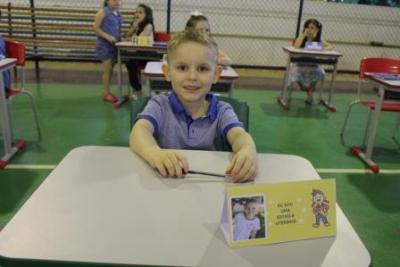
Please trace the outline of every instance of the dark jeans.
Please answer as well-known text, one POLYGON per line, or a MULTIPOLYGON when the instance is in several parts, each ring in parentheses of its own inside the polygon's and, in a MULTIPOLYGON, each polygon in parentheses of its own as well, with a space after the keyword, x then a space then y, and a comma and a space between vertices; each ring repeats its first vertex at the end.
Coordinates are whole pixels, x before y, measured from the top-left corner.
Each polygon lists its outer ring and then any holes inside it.
POLYGON ((400 92, 389 91, 385 91, 384 99, 387 100, 400 100, 400 92))
POLYGON ((129 80, 131 86, 135 91, 139 91, 142 89, 141 78, 141 69, 143 69, 148 61, 148 60, 135 59, 131 59, 125 64, 128 72, 129 80))

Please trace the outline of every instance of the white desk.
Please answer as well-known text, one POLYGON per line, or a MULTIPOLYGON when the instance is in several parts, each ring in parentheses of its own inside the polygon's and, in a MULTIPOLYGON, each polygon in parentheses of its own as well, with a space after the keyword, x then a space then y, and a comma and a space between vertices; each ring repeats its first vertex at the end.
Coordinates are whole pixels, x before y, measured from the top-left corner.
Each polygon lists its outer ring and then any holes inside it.
POLYGON ((129 99, 129 95, 131 95, 130 89, 128 91, 128 96, 123 96, 122 87, 122 61, 126 59, 132 58, 141 59, 154 60, 158 60, 162 59, 162 54, 166 53, 167 43, 165 42, 154 42, 154 46, 139 46, 135 45, 130 41, 123 41, 116 43, 117 53, 118 77, 119 100, 113 104, 115 108, 119 108, 123 103, 129 99), (155 52, 160 55, 156 57, 138 57, 133 54, 138 51, 151 52, 155 52))
POLYGON ((14 67, 16 63, 16 59, 12 58, 6 58, 1 60, 0 61, 0 115, 1 123, 2 135, 4 146, 4 154, 0 160, 0 169, 3 169, 7 164, 9 159, 19 150, 25 148, 25 142, 21 140, 14 142, 13 131, 10 114, 9 113, 7 100, 4 85, 3 76, 3 72, 10 69, 14 67))
MULTIPOLYGON (((400 92, 400 75, 399 75, 399 80, 388 80, 380 73, 365 73, 365 77, 379 85, 378 94, 378 99, 375 103, 375 108, 372 110, 373 114, 371 120, 371 126, 369 130, 365 153, 364 153, 360 147, 352 147, 351 151, 367 164, 370 168, 372 172, 377 173, 379 172, 379 165, 375 163, 372 159, 373 152, 379 121, 380 114, 384 103, 384 98, 385 90, 395 91, 400 92)), ((400 101, 394 101, 385 101, 386 106, 393 105, 394 109, 400 110, 400 101)), ((394 74, 388 74, 391 76, 394 74)))
POLYGON ((292 62, 298 63, 299 62, 312 63, 333 65, 332 80, 331 78, 329 93, 327 102, 323 97, 323 87, 320 88, 319 101, 322 104, 330 110, 334 112, 336 111, 336 107, 332 103, 332 99, 334 92, 334 86, 336 75, 337 63, 339 58, 343 55, 336 51, 324 51, 308 50, 295 48, 291 46, 283 47, 283 49, 288 55, 288 58, 286 67, 286 71, 284 77, 284 84, 282 89, 281 94, 277 99, 278 103, 286 110, 288 110, 291 90, 288 90, 289 84, 289 80, 290 66, 292 62))
MULTIPOLYGON (((171 266, 221 266, 244 267, 250 266, 343 267, 368 267, 371 260, 368 252, 339 207, 337 207, 337 237, 321 238, 248 248, 234 249, 229 248, 219 228, 219 224, 224 198, 225 184, 221 178, 191 175, 184 179, 171 179, 159 178, 151 168, 127 148, 121 147, 103 147, 87 146, 72 150, 38 188, 0 233, 0 265, 7 267, 1 261, 7 257, 11 260, 27 259, 86 262, 171 266)), ((260 154, 260 174, 256 182, 271 182, 320 178, 308 160, 295 156, 271 154, 260 154)), ((192 169, 223 173, 230 155, 226 152, 184 151, 192 169)))
MULTIPOLYGON (((171 89, 171 84, 165 80, 162 70, 162 62, 158 61, 147 62, 144 72, 144 74, 148 79, 150 91, 156 91, 160 90, 163 91, 171 89)), ((217 83, 213 84, 210 90, 217 93, 226 93, 230 96, 232 96, 233 86, 233 82, 240 77, 233 68, 229 66, 224 67, 217 83)))

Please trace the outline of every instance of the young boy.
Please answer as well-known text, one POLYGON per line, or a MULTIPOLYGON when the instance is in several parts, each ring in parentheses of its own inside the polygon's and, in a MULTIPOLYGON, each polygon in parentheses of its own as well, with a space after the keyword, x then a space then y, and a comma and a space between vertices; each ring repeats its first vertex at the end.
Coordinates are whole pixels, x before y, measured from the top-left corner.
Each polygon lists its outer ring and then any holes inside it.
POLYGON ((236 242, 238 240, 242 240, 255 239, 257 231, 261 229, 260 219, 256 216, 258 212, 259 208, 259 203, 255 200, 250 200, 245 204, 245 208, 243 212, 238 213, 234 218, 233 227, 233 238, 236 242))
POLYGON ((189 165, 184 155, 180 152, 173 149, 221 150, 225 141, 231 145, 234 155, 226 170, 226 174, 230 176, 234 182, 242 182, 253 180, 257 171, 257 160, 255 144, 250 136, 242 127, 230 104, 219 102, 215 96, 209 93, 212 84, 218 80, 221 69, 217 64, 218 56, 218 46, 208 35, 192 30, 188 30, 175 35, 169 43, 167 50, 167 64, 162 66, 166 79, 172 83, 173 91, 170 95, 159 94, 153 97, 142 112, 138 116, 130 136, 130 148, 144 159, 163 176, 182 177, 189 171, 189 165))

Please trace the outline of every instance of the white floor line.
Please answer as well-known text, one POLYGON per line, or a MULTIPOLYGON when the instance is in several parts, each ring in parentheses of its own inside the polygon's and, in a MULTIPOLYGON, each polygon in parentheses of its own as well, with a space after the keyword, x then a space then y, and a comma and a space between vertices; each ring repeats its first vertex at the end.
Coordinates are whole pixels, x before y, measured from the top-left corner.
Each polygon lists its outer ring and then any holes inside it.
MULTIPOLYGON (((370 174, 374 173, 370 170, 366 169, 330 169, 318 168, 316 169, 318 173, 339 173, 358 174, 370 174)), ((380 171, 379 169, 379 174, 400 174, 400 169, 381 169, 380 171)))
POLYGON ((57 166, 55 165, 39 165, 21 164, 8 164, 7 166, 6 164, 6 169, 38 169, 51 170, 55 168, 57 166))
MULTIPOLYGON (((315 170, 319 173, 329 173, 333 174, 337 173, 358 174, 369 174, 373 173, 370 170, 366 169, 346 169, 326 168, 318 168, 315 170)), ((8 164, 7 166, 6 164, 6 169, 37 169, 50 170, 54 169, 57 165, 41 165, 19 164, 8 164)), ((400 169, 382 169, 378 172, 381 174, 400 174, 400 169)))

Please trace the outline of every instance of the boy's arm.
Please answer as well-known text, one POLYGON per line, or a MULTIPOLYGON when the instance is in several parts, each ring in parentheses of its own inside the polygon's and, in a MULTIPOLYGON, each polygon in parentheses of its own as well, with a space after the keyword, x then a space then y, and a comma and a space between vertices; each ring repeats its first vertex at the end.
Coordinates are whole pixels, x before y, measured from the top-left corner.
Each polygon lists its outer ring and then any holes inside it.
POLYGON ((244 182, 254 180, 257 173, 258 167, 256 147, 252 138, 243 128, 239 127, 234 127, 228 131, 227 136, 228 141, 230 144, 234 153, 234 155, 226 170, 227 174, 233 178, 233 182, 244 182))
POLYGON ((188 172, 189 168, 186 158, 183 154, 178 151, 161 149, 157 143, 153 136, 154 128, 152 124, 147 120, 143 119, 139 119, 133 127, 130 136, 130 146, 133 151, 145 160, 163 176, 170 176, 183 177, 184 174, 188 172))
POLYGON ((99 11, 98 12, 95 17, 93 28, 95 32, 98 36, 102 37, 111 43, 116 43, 117 41, 114 36, 111 35, 105 32, 101 29, 101 24, 105 16, 105 13, 103 9, 99 11))
POLYGON ((250 239, 255 239, 256 235, 258 230, 252 230, 251 232, 250 239))

